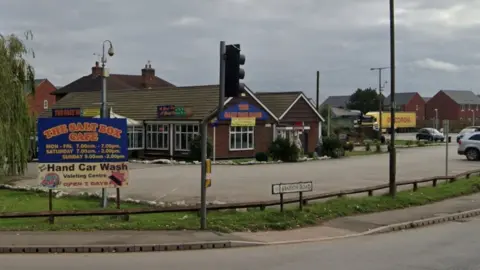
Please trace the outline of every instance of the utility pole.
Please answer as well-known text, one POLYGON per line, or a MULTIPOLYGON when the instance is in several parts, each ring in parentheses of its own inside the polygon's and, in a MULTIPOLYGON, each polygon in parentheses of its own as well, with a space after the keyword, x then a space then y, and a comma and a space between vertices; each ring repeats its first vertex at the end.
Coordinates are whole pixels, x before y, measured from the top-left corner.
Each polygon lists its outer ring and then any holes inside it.
POLYGON ((320 92, 319 88, 320 78, 320 73, 318 70, 316 73, 316 108, 317 112, 320 112, 319 103, 319 90, 320 92))
POLYGON ((377 68, 373 68, 369 69, 373 71, 375 70, 378 70, 379 74, 378 79, 379 77, 379 87, 378 85, 379 93, 379 117, 378 121, 379 127, 379 132, 378 139, 381 140, 382 134, 382 109, 383 105, 382 90, 382 72, 384 69, 388 69, 390 67, 381 67, 377 68))
POLYGON ((389 193, 391 197, 396 197, 396 160, 395 137, 395 110, 396 106, 395 101, 395 44, 395 28, 394 5, 394 0, 389 0, 389 6, 390 28, 390 71, 391 73, 390 77, 391 83, 390 104, 391 122, 390 127, 391 133, 390 148, 389 157, 390 155, 389 164, 389 193))
POLYGON ((331 106, 329 105, 327 105, 328 110, 327 113, 327 136, 329 139, 331 132, 331 106))

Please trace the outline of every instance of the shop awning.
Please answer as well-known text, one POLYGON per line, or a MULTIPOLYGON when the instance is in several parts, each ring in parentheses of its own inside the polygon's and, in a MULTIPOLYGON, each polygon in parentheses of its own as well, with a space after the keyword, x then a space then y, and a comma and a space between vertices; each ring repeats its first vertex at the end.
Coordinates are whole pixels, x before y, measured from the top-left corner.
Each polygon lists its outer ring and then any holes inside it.
MULTIPOLYGON (((121 115, 117 114, 112 111, 110 111, 110 118, 123 119, 127 119, 127 126, 141 126, 144 124, 140 121, 134 120, 121 115)), ((100 115, 98 115, 93 118, 100 118, 100 115)))

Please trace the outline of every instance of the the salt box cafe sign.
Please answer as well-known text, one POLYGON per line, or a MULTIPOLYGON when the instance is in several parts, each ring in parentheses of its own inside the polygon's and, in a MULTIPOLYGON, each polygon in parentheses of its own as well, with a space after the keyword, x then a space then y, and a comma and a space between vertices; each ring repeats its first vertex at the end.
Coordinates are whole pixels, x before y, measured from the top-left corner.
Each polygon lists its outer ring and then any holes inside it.
POLYGON ((244 102, 226 108, 219 117, 218 119, 221 120, 229 120, 237 118, 253 118, 257 120, 267 120, 268 118, 267 113, 263 110, 255 106, 245 102, 244 102))

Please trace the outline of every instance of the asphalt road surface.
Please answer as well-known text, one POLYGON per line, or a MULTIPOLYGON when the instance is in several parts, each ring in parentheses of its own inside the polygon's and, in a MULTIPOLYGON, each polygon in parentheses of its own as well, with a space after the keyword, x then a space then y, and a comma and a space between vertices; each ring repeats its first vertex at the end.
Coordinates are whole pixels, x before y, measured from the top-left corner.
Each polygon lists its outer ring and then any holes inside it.
MULTIPOLYGON (((389 172, 389 155, 384 153, 379 155, 363 156, 331 160, 298 163, 254 165, 244 166, 214 165, 212 171, 212 185, 207 192, 209 201, 225 202, 240 201, 251 201, 277 198, 271 194, 271 184, 284 182, 313 181, 314 192, 327 192, 375 185, 388 182, 389 172)), ((130 173, 130 186, 122 189, 122 196, 139 199, 175 202, 198 203, 200 191, 200 165, 155 165, 133 164, 130 173)), ((445 174, 445 146, 434 146, 421 148, 397 149, 397 180, 411 180, 445 174)), ((454 174, 469 170, 478 169, 479 162, 467 162, 464 156, 460 156, 456 153, 457 149, 456 143, 451 143, 449 149, 449 173, 454 174)), ((21 180, 18 184, 38 185, 38 180, 21 180)), ((31 175, 35 174, 36 169, 33 164, 31 175)), ((93 192, 98 190, 89 190, 93 192)))
POLYGON ((451 270, 455 269, 470 270, 480 270, 480 238, 477 231, 480 226, 480 220, 475 220, 462 223, 456 222, 401 232, 315 243, 250 248, 171 252, 161 253, 130 253, 116 254, 66 255, 62 254, 56 255, 0 255, 2 269, 15 270, 25 269, 48 270, 63 270, 68 265, 68 270, 103 269, 129 270, 134 269, 158 269, 181 270, 187 269, 206 270, 218 269, 245 270, 289 270, 293 269, 312 270, 346 269, 365 270, 451 270))

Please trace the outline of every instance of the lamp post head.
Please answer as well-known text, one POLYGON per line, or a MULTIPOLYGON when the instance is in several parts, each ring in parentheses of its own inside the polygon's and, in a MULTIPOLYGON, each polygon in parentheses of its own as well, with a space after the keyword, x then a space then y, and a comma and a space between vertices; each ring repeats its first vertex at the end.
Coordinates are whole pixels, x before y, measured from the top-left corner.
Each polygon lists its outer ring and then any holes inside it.
POLYGON ((108 54, 111 58, 114 54, 114 49, 112 44, 110 44, 110 46, 108 50, 108 54))

